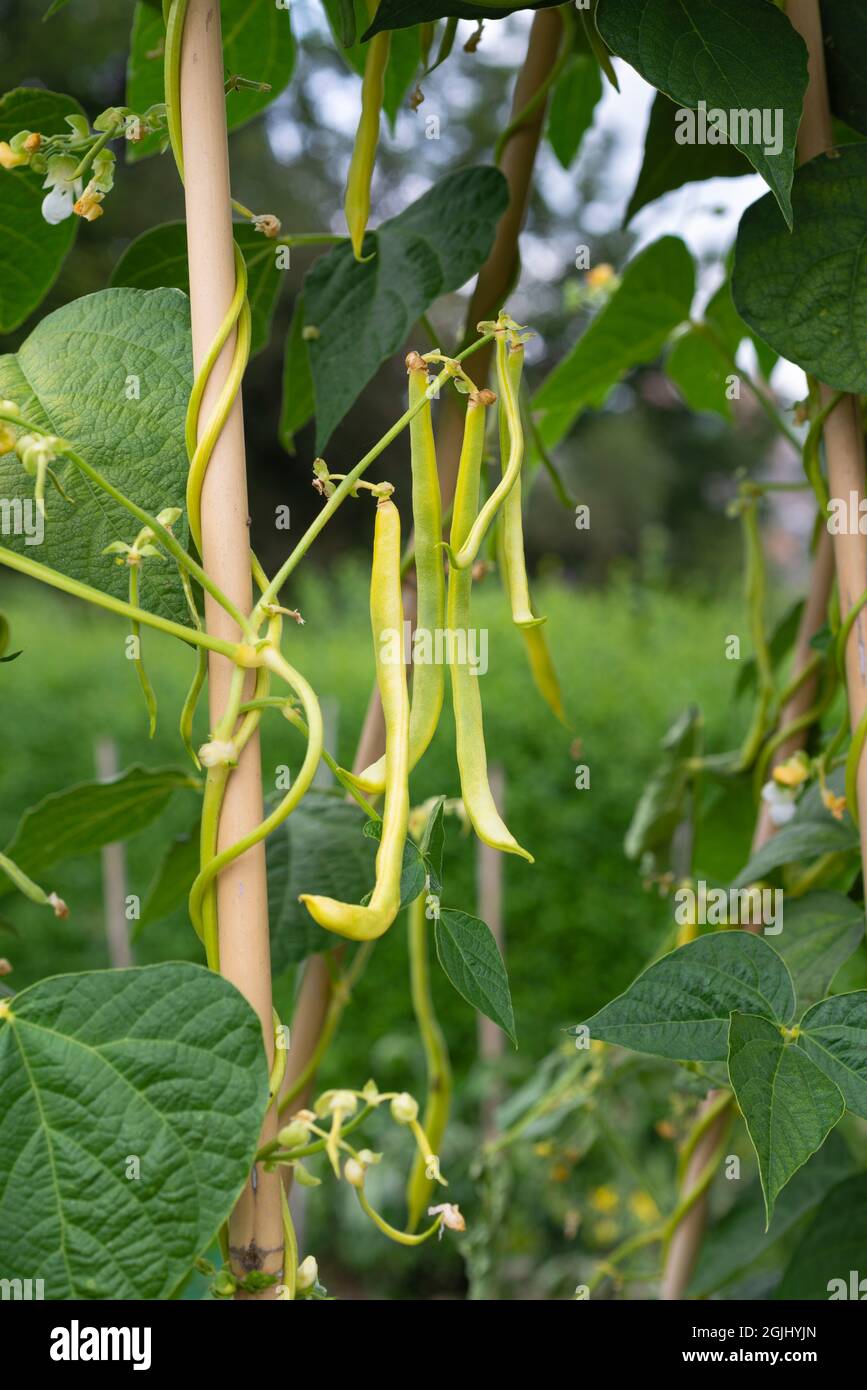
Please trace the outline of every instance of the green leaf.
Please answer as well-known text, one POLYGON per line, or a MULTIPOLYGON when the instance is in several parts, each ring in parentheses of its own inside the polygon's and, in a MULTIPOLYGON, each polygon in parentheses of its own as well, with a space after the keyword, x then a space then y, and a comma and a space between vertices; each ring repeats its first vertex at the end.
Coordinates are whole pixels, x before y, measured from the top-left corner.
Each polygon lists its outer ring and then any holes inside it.
POLYGON ((709 1227, 704 1239, 695 1273, 687 1292, 688 1298, 705 1298, 744 1277, 773 1251, 793 1229, 820 1206, 829 1188, 849 1175, 853 1167, 852 1157, 838 1132, 834 1130, 822 1147, 796 1174, 777 1200, 770 1229, 764 1230, 764 1200, 760 1181, 753 1182, 726 1213, 709 1227))
POLYGON ((766 1230, 770 1223, 777 1195, 796 1172, 820 1146, 844 1113, 844 1099, 838 1087, 798 1048, 785 1041, 778 1026, 765 1017, 734 1011, 731 1017, 728 1066, 731 1083, 758 1158, 767 1217, 766 1230))
POLYGON ((446 908, 435 921, 435 940, 438 959, 454 988, 476 1009, 497 1024, 517 1047, 514 1017, 506 969, 495 938, 484 922, 461 911, 446 908))
POLYGON ((760 370, 765 379, 769 379, 779 355, 756 334, 751 331, 736 309, 732 295, 731 279, 727 278, 713 297, 705 310, 704 319, 727 347, 733 358, 745 337, 752 343, 756 353, 760 370))
POLYGON ((184 902, 200 867, 199 825, 198 820, 189 832, 175 837, 168 847, 149 888, 136 929, 136 934, 146 926, 168 915, 184 902))
MULTIPOLYGON (((51 287, 74 240, 79 219, 72 216, 52 227, 41 215, 44 178, 23 167, 9 171, 0 169, 0 333, 8 333, 20 325, 39 305, 51 287)), ((0 97, 0 140, 8 141, 24 128, 45 135, 70 134, 65 115, 84 115, 82 108, 72 97, 35 88, 17 88, 0 97)))
MULTIPOLYGON (((189 279, 185 222, 173 222, 148 230, 128 246, 114 267, 111 278, 112 286, 128 286, 146 290, 162 287, 175 288, 189 294, 189 279)), ((234 238, 244 257, 248 273, 248 294, 252 318, 252 336, 251 353, 256 356, 268 343, 275 304, 282 284, 282 271, 276 267, 276 244, 248 225, 235 225, 234 238)))
POLYGON ((710 933, 674 950, 651 965, 621 994, 586 1023, 591 1038, 677 1060, 702 1061, 725 1061, 728 1055, 728 1027, 732 1011, 755 1013, 787 1024, 795 1008, 794 987, 784 962, 762 938, 750 932, 729 930, 710 933))
POLYGON ((867 143, 848 145, 814 159, 799 169, 793 186, 794 232, 789 232, 769 196, 750 206, 742 217, 737 237, 733 284, 734 301, 741 316, 776 351, 833 388, 859 393, 867 390, 867 355, 864 348, 864 325, 867 312, 867 270, 862 253, 867 224, 867 143))
MULTIPOLYGON (((407 837, 403 847, 400 899, 400 908, 405 907, 412 902, 425 890, 427 882, 427 869, 419 848, 411 838, 407 837)), ((363 827, 365 836, 378 842, 381 838, 382 820, 367 820, 363 827)), ((368 901, 372 893, 372 889, 365 895, 364 902, 368 901)))
POLYGON ((0 1234, 5 1278, 43 1278, 48 1299, 169 1299, 199 1254, 208 1247, 247 1180, 267 1100, 267 1074, 259 1020, 235 987, 215 973, 185 962, 143 968, 66 975, 43 981, 15 996, 5 1018, 0 1014, 0 1234))
POLYGON ((692 410, 717 414, 727 421, 733 417, 728 395, 729 379, 735 369, 700 328, 690 328, 674 341, 665 363, 665 371, 692 410))
POLYGON ((642 791, 624 841, 624 854, 631 860, 639 860, 644 853, 666 851, 676 830, 685 813, 687 793, 693 776, 686 762, 697 753, 700 744, 702 721, 698 707, 690 707, 681 714, 662 740, 662 758, 642 791))
MULTIPOLYGON (((175 290, 144 291, 121 288, 104 290, 69 303, 42 320, 15 354, 0 356, 0 397, 16 401, 26 417, 68 440, 82 456, 120 490, 154 515, 168 506, 184 506, 188 465, 184 441, 184 422, 192 375, 188 301, 175 290)), ((37 557, 40 562, 121 599, 128 599, 128 571, 101 552, 118 538, 131 543, 140 527, 130 514, 87 481, 71 462, 59 461, 54 469, 75 506, 49 488, 46 501, 45 537, 37 557)), ((141 566, 140 606, 188 626, 190 616, 173 561, 152 560, 141 566)), ((33 489, 15 454, 0 455, 0 497, 26 497, 33 489)), ((24 536, 4 537, 5 546, 34 558, 24 536)), ((188 534, 185 515, 173 528, 182 545, 188 534)))
POLYGON ((472 0, 381 0, 372 23, 362 36, 362 41, 366 41, 376 33, 387 29, 394 30, 447 17, 477 21, 483 19, 499 19, 518 10, 533 10, 551 7, 560 0, 542 0, 538 3, 523 3, 519 0, 487 0, 483 3, 476 3, 472 0))
POLYGON ((304 328, 304 310, 303 295, 299 294, 295 301, 283 359, 283 383, 281 413, 278 431, 280 442, 290 455, 295 454, 295 436, 311 419, 315 411, 315 403, 307 344, 303 336, 304 328))
POLYGON ((584 136, 592 125, 595 108, 602 95, 602 78, 597 60, 590 53, 578 53, 571 59, 555 85, 550 106, 547 134, 557 159, 565 169, 569 169, 577 155, 584 136))
POLYGON ((867 94, 864 86, 862 56, 867 49, 867 17, 862 0, 821 0, 821 17, 829 95, 834 113, 849 126, 863 134, 867 134, 867 94))
POLYGON ((844 852, 858 847, 858 833, 850 819, 838 823, 826 811, 824 820, 794 821, 780 828, 774 836, 753 855, 731 885, 738 888, 764 879, 777 868, 794 861, 810 861, 829 853, 844 852))
MULTIPOLYGON (((295 43, 292 35, 289 9, 259 0, 220 0, 225 77, 240 76, 258 82, 270 84, 270 90, 263 92, 247 89, 229 92, 226 97, 227 124, 231 131, 247 123, 277 99, 291 80, 295 59, 295 43)), ((164 66, 163 61, 165 30, 161 9, 139 1, 135 7, 127 68, 126 105, 139 112, 164 101, 164 66)), ((128 159, 136 160, 158 152, 165 142, 165 136, 153 135, 136 144, 127 144, 128 159)))
MULTIPOLYGON (((65 859, 94 852, 104 845, 133 837, 160 815, 174 792, 180 789, 200 789, 199 781, 186 771, 172 768, 153 769, 141 766, 132 766, 111 781, 81 783, 59 792, 50 794, 23 814, 12 840, 4 852, 30 877, 37 878, 42 870, 65 859)), ((13 890, 5 876, 0 873, 0 896, 13 890)))
POLYGON ((402 346, 414 324, 440 295, 457 290, 477 271, 488 255, 497 225, 509 199, 503 174, 491 167, 477 167, 446 176, 406 210, 365 237, 364 254, 372 258, 360 264, 346 242, 315 262, 304 281, 305 317, 308 328, 318 334, 307 343, 318 418, 316 448, 321 454, 334 430, 381 364, 402 346))
POLYGON ((600 408, 615 385, 633 367, 656 360, 672 332, 689 317, 695 284, 694 260, 681 239, 666 236, 642 251, 627 267, 618 288, 590 324, 566 358, 547 377, 533 399, 533 410, 538 413, 542 441, 550 448, 560 442, 585 407, 600 408))
POLYGON ((858 991, 827 998, 813 1006, 801 1020, 798 1044, 817 1065, 839 1087, 849 1110, 867 1119, 867 991, 858 991))
POLYGON ((385 74, 383 100, 383 110, 394 132, 397 116, 406 99, 408 92, 419 69, 421 58, 421 33, 418 26, 397 31, 391 36, 389 59, 385 74))
POLYGON ((859 1285, 864 1273, 864 1252, 867 1247, 867 1174, 846 1179, 828 1193, 803 1239, 796 1249, 775 1295, 780 1300, 821 1300, 855 1298, 862 1302, 867 1288, 859 1285), (850 1273, 853 1269, 856 1273, 854 1293, 850 1285, 850 1273))
POLYGON ((445 838, 444 811, 446 796, 440 796, 435 800, 428 817, 420 843, 420 851, 425 862, 430 880, 430 892, 439 895, 443 890, 443 862, 445 838))
POLYGON ((283 824, 266 840, 266 848, 273 970, 277 974, 311 954, 329 949, 334 943, 334 937, 316 924, 298 899, 301 893, 322 894, 344 902, 359 903, 374 883, 375 844, 360 831, 364 823, 363 814, 355 804, 313 788, 283 824))
POLYGON ((696 109, 702 101, 708 109, 758 115, 782 112, 781 129, 756 132, 749 127, 735 132, 742 138, 732 140, 772 189, 790 226, 792 213, 790 198, 795 161, 796 140, 808 78, 806 45, 789 21, 769 0, 599 0, 596 25, 612 52, 626 59, 650 83, 683 107, 696 109), (779 139, 780 151, 767 152, 779 139))
POLYGON ((792 975, 799 1009, 806 1009, 825 996, 839 970, 863 941, 865 929, 864 908, 842 894, 830 892, 814 892, 786 904, 782 932, 768 941, 782 957, 792 975))
POLYGON ((654 101, 645 138, 643 163, 624 217, 624 224, 628 223, 640 209, 667 193, 689 183, 720 177, 737 177, 752 174, 751 166, 737 148, 731 145, 680 144, 677 140, 677 113, 680 108, 665 95, 658 93, 654 101))

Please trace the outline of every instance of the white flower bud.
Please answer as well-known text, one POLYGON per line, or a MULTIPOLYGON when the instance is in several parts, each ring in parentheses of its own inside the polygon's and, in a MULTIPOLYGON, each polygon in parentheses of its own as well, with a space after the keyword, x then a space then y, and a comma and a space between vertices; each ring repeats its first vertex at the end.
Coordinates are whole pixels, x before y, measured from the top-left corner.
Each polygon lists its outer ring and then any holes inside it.
POLYGON ((418 1102, 408 1093, 404 1092, 399 1094, 392 1100, 390 1108, 393 1119, 399 1124, 410 1124, 418 1118, 418 1102))
POLYGON ((357 1188, 363 1187, 365 1170, 361 1163, 353 1158, 351 1158, 346 1161, 344 1168, 344 1176, 349 1184, 357 1188))
POLYGON ((308 1137, 308 1127, 302 1122, 294 1118, 290 1123, 279 1130, 277 1137, 279 1143, 283 1148, 290 1149, 301 1147, 307 1143, 308 1137))
POLYGON ((357 1108, 357 1097, 349 1090, 336 1090, 329 1095, 327 1109, 332 1113, 339 1110, 344 1114, 350 1115, 354 1114, 357 1108))
POLYGON ((213 740, 199 747, 198 754, 200 762, 204 767, 231 766, 237 762, 237 749, 232 741, 213 740))
POLYGON ((296 1283, 297 1290, 303 1291, 313 1287, 318 1280, 318 1265, 314 1256, 307 1256, 297 1268, 296 1283))

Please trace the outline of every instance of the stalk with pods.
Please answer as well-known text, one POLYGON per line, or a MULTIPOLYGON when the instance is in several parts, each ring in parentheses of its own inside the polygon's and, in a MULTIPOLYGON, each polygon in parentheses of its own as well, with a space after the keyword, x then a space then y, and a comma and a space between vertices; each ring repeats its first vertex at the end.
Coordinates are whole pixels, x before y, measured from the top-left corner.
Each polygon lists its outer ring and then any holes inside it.
MULTIPOLYGON (((857 68, 867 29, 849 0, 593 1, 583 6, 466 0, 329 0, 297 29, 283 0, 140 0, 133 15, 123 102, 100 109, 13 73, 0 103, 0 328, 14 337, 0 363, 0 566, 15 602, 0 620, 0 682, 28 682, 27 604, 42 586, 58 619, 87 604, 132 670, 142 750, 171 727, 172 765, 136 761, 111 781, 78 781, 24 807, 0 856, 0 925, 12 943, 0 963, 0 1289, 43 1288, 46 1300, 328 1300, 341 1284, 340 1232, 389 1250, 391 1288, 417 1269, 474 1299, 542 1296, 576 1300, 849 1299, 867 1251, 867 969, 864 940, 867 770, 864 280, 859 244, 867 212, 867 88, 857 68), (739 615, 719 641, 720 685, 734 669, 729 723, 676 708, 648 782, 598 735, 579 738, 594 662, 571 663, 561 590, 578 632, 586 593, 574 577, 591 511, 570 489, 588 486, 585 421, 649 408, 724 433, 735 456, 716 517, 744 568, 739 615), (140 930, 183 907, 187 933, 165 960, 133 967, 54 972, 49 949, 81 911, 68 863, 148 830, 165 841, 140 930), (591 240, 571 251, 553 288, 532 261, 551 185, 584 191, 591 130, 629 128, 623 107, 640 91, 648 111, 643 160, 609 264, 591 240), (368 612, 341 657, 375 673, 364 725, 335 731, 329 715, 338 691, 312 655, 300 595, 328 596, 322 560, 342 525, 354 532, 368 612), (305 517, 254 550, 250 517, 263 480, 243 397, 276 401, 274 321, 291 253, 305 257, 282 358, 280 440, 309 485, 305 517), (550 1052, 467 1072, 467 1006, 519 1042, 500 923, 481 921, 466 866, 480 843, 501 868, 509 940, 546 958, 531 979, 516 972, 519 1021, 549 1028, 550 1052), (632 219, 676 191, 752 173, 765 183, 710 268, 681 235, 633 236, 632 219), (291 118, 299 143, 316 134, 313 102, 295 99, 306 61, 347 138, 320 229, 283 226, 308 206, 265 136, 291 118), (185 215, 113 248, 111 279, 72 299, 57 276, 112 219, 117 188, 146 188, 147 158, 185 215), (584 942, 556 935, 594 878, 606 834, 639 870, 606 886, 607 979, 583 979, 584 942), (504 33, 526 40, 511 93, 493 132, 478 47, 504 33), (787 612, 769 537, 795 493, 806 591, 787 612), (462 80, 474 159, 448 163, 436 148, 453 78, 462 80), (570 863, 570 900, 560 913, 545 815, 553 796, 570 863), (379 1000, 386 1023, 371 1056, 345 1043, 354 1018, 379 1000), (172 638, 186 693, 168 706, 154 660, 172 638), (17 988, 18 916, 39 943, 39 972, 17 988), (649 890, 639 974, 623 905, 649 890), (498 681, 521 691, 507 739, 498 720, 498 681), (400 998, 376 996, 398 951, 407 977, 400 998), (479 624, 497 621, 491 677, 478 661, 479 624), (388 1048, 401 1007, 414 1026, 412 1052, 388 1048), (637 793, 631 821, 603 798, 616 782, 637 793), (536 603, 549 550, 567 573, 536 603), (545 793, 518 772, 525 732, 545 793), (391 171, 400 157, 423 191, 411 201, 391 171), (168 806, 183 800, 193 825, 179 838, 168 806), (775 444, 773 471, 755 442, 758 420, 775 444), (804 398, 793 404, 779 385, 797 368, 804 398), (387 426, 373 427, 382 388, 391 393, 387 426), (578 1003, 554 1018, 564 977, 578 1003), (558 180, 536 177, 538 160, 560 162, 558 180), (732 826, 753 826, 731 859, 732 826), (280 745, 275 781, 261 747, 280 745)), ((690 680, 657 651, 661 700, 629 714, 649 749, 665 733, 657 715, 690 680)), ((618 667, 606 677, 607 710, 633 700, 618 667)), ((45 22, 72 25, 80 0, 54 0, 45 22)), ((50 695, 35 680, 27 700, 50 728, 50 695)), ((630 598, 637 613, 652 591, 639 568, 630 598)))

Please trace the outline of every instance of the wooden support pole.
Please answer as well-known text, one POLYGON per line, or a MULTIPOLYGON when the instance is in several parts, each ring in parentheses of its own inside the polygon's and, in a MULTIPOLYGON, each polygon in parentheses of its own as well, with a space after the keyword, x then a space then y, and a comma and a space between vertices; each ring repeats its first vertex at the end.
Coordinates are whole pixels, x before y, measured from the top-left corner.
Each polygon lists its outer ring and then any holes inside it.
MULTIPOLYGON (((101 855, 104 922, 109 963, 112 968, 126 968, 133 965, 134 961, 125 909, 127 892, 126 855, 125 842, 120 841, 102 846, 101 855)), ((94 755, 97 778, 102 782, 109 782, 118 775, 117 743, 108 736, 96 740, 94 755)))
MULTIPOLYGON (((183 35, 181 74, 181 119, 186 153, 185 186, 194 366, 198 372, 228 309, 235 286, 220 10, 218 0, 190 0, 183 35)), ((264 844, 260 844, 224 868, 217 881, 221 969, 250 1002, 261 1020, 269 1069, 272 1063, 274 1043, 264 844)), ((210 459, 202 497, 203 564, 224 591, 244 613, 251 611, 252 597, 243 415, 240 392, 210 459)), ((232 1265, 239 1275, 257 1269, 276 1274, 282 1270, 283 1250, 279 1177, 258 1167, 229 1220, 232 1265)), ((264 817, 258 736, 250 740, 228 782, 219 828, 219 849, 227 847, 254 829, 264 817)), ((225 708, 233 666, 228 660, 214 653, 209 661, 209 697, 211 728, 215 728, 225 708)), ((232 332, 212 372, 200 412, 200 423, 206 423, 228 374, 235 338, 232 332)), ((235 641, 239 634, 229 616, 206 595, 207 631, 235 641)), ((270 1108, 263 1132, 263 1143, 276 1135, 276 1112, 270 1108)), ((269 1289, 261 1297, 274 1297, 269 1289)))

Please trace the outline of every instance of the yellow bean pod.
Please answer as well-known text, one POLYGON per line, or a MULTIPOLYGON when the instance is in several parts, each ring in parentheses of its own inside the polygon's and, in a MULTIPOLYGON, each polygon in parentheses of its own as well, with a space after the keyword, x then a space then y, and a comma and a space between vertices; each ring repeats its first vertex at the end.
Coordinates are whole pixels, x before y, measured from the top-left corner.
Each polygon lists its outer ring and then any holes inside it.
MULTIPOLYGON (((445 584, 442 547, 442 507, 428 386, 427 368, 416 352, 407 357, 409 379, 408 402, 410 409, 423 400, 422 408, 410 422, 415 567, 417 590, 417 631, 432 638, 443 628, 445 615, 445 584)), ((429 659, 413 666, 409 743, 409 771, 415 767, 428 747, 437 728, 444 698, 444 670, 441 663, 429 659)), ((383 756, 351 780, 367 794, 381 794, 385 785, 385 760, 383 756)))
MULTIPOLYGON (((390 32, 384 31, 375 35, 367 45, 363 78, 361 112, 347 180, 344 208, 354 255, 357 260, 363 260, 361 253, 370 210, 370 189, 379 137, 385 74, 390 52, 390 32)), ((376 6, 375 0, 367 5, 371 19, 375 16, 376 6)))
MULTIPOLYGON (((456 733, 457 758, 464 806, 475 833, 485 843, 498 850, 518 854, 533 863, 533 857, 517 843, 499 814, 488 781, 479 679, 466 661, 458 661, 460 643, 455 637, 463 633, 468 647, 472 570, 459 570, 450 565, 447 608, 448 650, 456 733)), ((485 406, 491 398, 491 393, 481 392, 469 397, 461 456, 455 495, 450 539, 453 549, 459 548, 473 524, 478 504, 485 431, 485 406)))
POLYGON ((384 934, 397 915, 400 906, 402 865, 409 815, 408 760, 410 711, 403 651, 403 610, 401 590, 401 541, 399 512, 392 501, 386 498, 377 504, 370 595, 370 608, 378 684, 386 728, 386 768, 382 831, 376 862, 376 883, 368 905, 347 904, 325 896, 306 894, 299 897, 320 927, 355 941, 373 940, 384 934), (399 660, 383 659, 397 649, 399 660))
POLYGON ((536 688, 556 718, 566 727, 570 727, 565 711, 560 683, 549 648, 545 632, 536 627, 523 627, 522 632, 531 673, 536 688))
MULTIPOLYGON (((513 622, 519 627, 526 629, 541 625, 547 619, 534 616, 531 605, 523 538, 521 480, 519 472, 503 503, 502 520, 502 558, 505 584, 509 598, 513 622)), ((501 463, 504 474, 511 454, 510 403, 515 404, 519 401, 519 391, 524 359, 523 343, 516 343, 508 350, 505 361, 502 365, 510 380, 510 389, 507 396, 503 381, 499 381, 499 424, 501 463)), ((502 366, 498 354, 498 369, 502 366)))
POLYGON ((507 331, 497 331, 496 355, 498 384, 502 398, 501 408, 505 410, 509 424, 509 446, 507 459, 503 465, 502 478, 472 521, 459 545, 455 541, 454 525, 448 548, 449 568, 463 570, 471 568, 489 528, 500 508, 518 481, 523 460, 524 444, 518 399, 507 364, 510 347, 510 337, 507 331))

